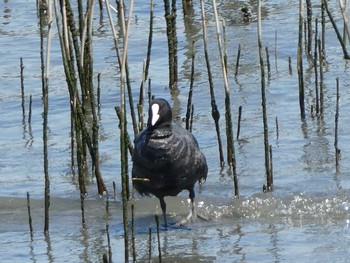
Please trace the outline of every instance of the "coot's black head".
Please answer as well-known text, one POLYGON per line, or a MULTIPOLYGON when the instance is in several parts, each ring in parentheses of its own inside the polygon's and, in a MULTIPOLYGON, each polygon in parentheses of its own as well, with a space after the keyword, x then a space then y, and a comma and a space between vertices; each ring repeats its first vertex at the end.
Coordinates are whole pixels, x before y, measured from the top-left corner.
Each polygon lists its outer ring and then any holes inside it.
POLYGON ((171 127, 172 117, 172 111, 169 103, 164 99, 159 98, 152 100, 152 101, 149 108, 149 116, 148 120, 147 127, 159 128, 166 127, 164 128, 171 127))

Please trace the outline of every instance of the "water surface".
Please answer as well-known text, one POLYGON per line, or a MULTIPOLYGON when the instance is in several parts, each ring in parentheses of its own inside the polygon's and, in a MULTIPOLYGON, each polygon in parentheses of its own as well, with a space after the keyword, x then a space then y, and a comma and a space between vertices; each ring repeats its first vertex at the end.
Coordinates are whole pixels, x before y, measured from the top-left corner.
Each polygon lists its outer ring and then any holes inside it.
MULTIPOLYGON (((225 20, 228 51, 228 73, 231 90, 232 114, 236 133, 238 106, 243 106, 240 140, 235 142, 240 198, 234 198, 232 178, 227 167, 220 169, 216 135, 211 115, 209 86, 204 56, 199 3, 194 3, 190 14, 184 18, 179 2, 177 20, 179 47, 179 93, 172 95, 167 86, 167 45, 163 3, 155 3, 154 33, 150 71, 153 95, 168 99, 174 107, 174 115, 180 119, 185 116, 190 74, 192 41, 195 41, 196 55, 194 93, 193 103, 195 108, 193 131, 208 161, 209 169, 208 179, 201 189, 196 188, 199 212, 210 218, 209 222, 198 221, 183 227, 173 227, 160 233, 163 262, 346 262, 349 256, 350 235, 349 228, 350 151, 349 122, 349 64, 343 58, 341 47, 328 18, 326 26, 326 65, 324 69, 324 117, 317 117, 310 111, 315 102, 315 79, 313 67, 304 59, 305 98, 307 111, 305 120, 300 119, 298 99, 298 80, 296 64, 298 17, 298 4, 293 1, 263 2, 263 45, 269 48, 272 75, 267 82, 267 105, 270 143, 273 150, 274 192, 265 194, 261 191, 265 183, 263 136, 255 1, 251 3, 252 21, 245 22, 240 11, 243 1, 222 1, 217 5, 221 16, 225 20), (335 90, 337 76, 340 83, 339 145, 341 156, 339 171, 335 168, 334 137, 336 95, 335 90), (238 77, 234 78, 237 49, 240 43, 242 50, 238 77), (289 72, 288 58, 292 60, 292 72, 289 72)), ((51 181, 50 236, 43 235, 44 194, 41 81, 38 22, 35 3, 23 0, 3 1, 0 23, 1 62, 0 71, 0 127, 1 131, 0 144, 0 262, 101 262, 103 254, 108 252, 106 229, 105 199, 98 196, 95 180, 91 179, 88 186, 89 195, 86 201, 86 230, 82 229, 78 182, 70 170, 70 108, 55 25, 53 36, 50 73, 49 114, 49 172, 51 181), (22 117, 19 66, 20 56, 24 62, 26 113, 22 117), (29 232, 26 199, 26 192, 30 193, 34 232, 32 238, 29 232), (31 126, 27 123, 29 98, 31 94, 33 98, 31 126)), ((94 27, 94 69, 96 78, 101 73, 100 151, 102 175, 110 193, 114 180, 120 192, 120 167, 118 122, 114 109, 119 103, 119 83, 115 51, 106 13, 100 18, 96 8, 94 27)), ((134 98, 138 93, 149 30, 149 1, 137 1, 134 9, 128 55, 134 98)), ((135 222, 137 261, 148 261, 148 228, 152 225, 152 259, 157 262, 158 253, 154 219, 154 213, 161 213, 157 199, 136 197, 135 222)), ((221 114, 221 133, 225 146, 224 93, 211 1, 204 1, 207 12, 208 47, 217 103, 221 114)), ((110 199, 109 214, 109 228, 113 262, 124 262, 122 213, 119 195, 117 200, 110 199)), ((188 213, 187 191, 178 196, 167 199, 169 220, 174 224, 188 213)), ((338 25, 342 29, 341 15, 336 3, 328 3, 338 25)), ((314 3, 313 17, 320 17, 319 3, 314 3)))

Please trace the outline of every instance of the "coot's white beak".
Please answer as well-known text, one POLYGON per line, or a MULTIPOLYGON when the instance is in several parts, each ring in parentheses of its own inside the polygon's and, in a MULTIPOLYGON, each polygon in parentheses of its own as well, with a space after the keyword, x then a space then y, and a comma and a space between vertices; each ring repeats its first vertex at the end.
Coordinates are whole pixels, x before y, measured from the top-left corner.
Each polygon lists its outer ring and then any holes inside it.
POLYGON ((159 113, 159 108, 160 108, 158 104, 154 104, 151 106, 152 114, 152 118, 151 123, 153 127, 158 120, 160 116, 159 113))

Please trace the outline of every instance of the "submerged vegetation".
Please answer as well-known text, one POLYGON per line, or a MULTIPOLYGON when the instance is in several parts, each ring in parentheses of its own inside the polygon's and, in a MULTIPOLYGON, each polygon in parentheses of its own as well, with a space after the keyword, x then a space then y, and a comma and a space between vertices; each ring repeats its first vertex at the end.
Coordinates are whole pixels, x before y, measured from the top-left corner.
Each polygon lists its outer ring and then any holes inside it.
MULTIPOLYGON (((50 46, 54 30, 59 40, 71 112, 71 146, 71 174, 78 174, 81 207, 82 229, 86 228, 84 201, 87 195, 86 179, 91 173, 96 180, 97 192, 106 199, 106 230, 108 242, 108 252, 103 257, 103 262, 112 262, 112 250, 110 242, 108 210, 110 196, 118 196, 108 192, 100 166, 99 129, 100 87, 94 88, 94 55, 93 51, 94 37, 94 18, 99 13, 95 10, 96 4, 93 0, 79 1, 38 0, 38 22, 40 29, 40 50, 42 74, 43 136, 43 146, 45 193, 45 234, 49 235, 50 183, 49 164, 48 131, 50 84, 50 46)), ((201 11, 201 22, 203 50, 206 64, 211 111, 218 147, 218 165, 223 169, 227 168, 228 174, 232 177, 233 191, 232 195, 239 199, 239 170, 237 166, 235 147, 240 140, 241 130, 241 120, 245 110, 239 105, 233 105, 234 91, 229 85, 236 82, 239 75, 239 63, 242 53, 240 44, 237 53, 234 75, 229 72, 227 57, 226 26, 221 17, 215 0, 197 3, 184 0, 180 4, 175 0, 164 0, 164 23, 166 30, 168 49, 168 65, 169 93, 174 97, 179 93, 178 73, 177 7, 182 6, 185 16, 191 16, 190 9, 196 4, 201 11), (207 44, 207 13, 214 17, 217 46, 221 68, 223 88, 214 84, 207 44), (225 96, 225 119, 221 120, 216 98, 218 89, 223 89, 225 96), (233 108, 239 109, 236 141, 234 139, 233 108), (226 139, 220 138, 223 127, 226 132, 226 139), (223 145, 226 145, 227 156, 225 161, 223 145)), ((139 58, 143 65, 142 79, 139 86, 129 73, 128 58, 128 40, 132 30, 133 10, 134 1, 116 1, 116 5, 106 0, 98 0, 100 16, 107 12, 110 26, 109 34, 113 36, 113 43, 116 53, 116 59, 118 82, 114 84, 120 96, 120 105, 116 105, 116 121, 119 125, 120 141, 116 146, 120 152, 120 164, 121 198, 123 206, 124 254, 125 263, 131 260, 136 261, 137 251, 135 245, 134 218, 134 190, 129 177, 129 166, 132 150, 132 141, 137 134, 144 129, 144 120, 145 106, 149 104, 154 90, 151 86, 149 75, 152 45, 154 10, 154 1, 150 0, 149 19, 149 29, 146 48, 147 52, 146 58, 139 58), (139 90, 138 99, 133 98, 134 90, 139 90)), ((312 6, 311 2, 300 0, 299 31, 297 38, 297 65, 300 117, 303 122, 309 114, 318 119, 324 119, 324 91, 323 73, 326 63, 325 32, 326 14, 335 31, 344 54, 344 59, 350 59, 347 50, 346 39, 350 39, 348 27, 346 26, 342 37, 326 0, 320 0, 320 7, 312 6), (315 86, 313 103, 308 110, 305 105, 305 89, 304 68, 305 62, 314 69, 315 86), (312 17, 314 8, 320 8, 321 19, 312 17), (303 16, 307 10, 307 18, 303 16)), ((277 116, 269 122, 268 105, 269 95, 266 88, 271 79, 271 71, 268 51, 270 47, 264 48, 262 28, 261 2, 259 0, 256 7, 257 21, 257 37, 261 83, 261 114, 265 170, 261 175, 267 180, 263 187, 263 192, 271 192, 278 181, 273 179, 273 148, 269 141, 270 132, 268 124, 275 120, 277 138, 279 129, 277 116)), ((195 46, 193 41, 191 52, 191 75, 186 115, 185 120, 187 129, 191 131, 196 107, 196 97, 193 96, 196 54, 195 46)), ((341 79, 336 78, 336 95, 334 139, 335 163, 336 171, 340 172, 340 146, 338 140, 339 97, 340 99, 339 83, 341 79)), ((24 63, 21 58, 20 63, 23 123, 25 119, 24 86, 24 63)), ((162 261, 159 220, 155 215, 158 247, 158 261, 162 261)), ((27 196, 30 233, 33 231, 29 192, 27 196)), ((149 262, 152 258, 151 243, 149 249, 149 262)), ((289 58, 289 74, 292 70, 291 58, 289 58)), ((246 19, 246 5, 242 16, 246 19)), ((149 239, 150 244, 152 231, 150 226, 149 239)), ((347 21, 346 15, 343 11, 343 20, 347 21)), ((271 49, 276 49, 278 32, 276 32, 276 46, 271 49)), ((342 11, 345 5, 340 1, 342 11)), ((100 86, 100 73, 97 80, 100 86)), ((246 23, 251 22, 251 16, 246 23)))

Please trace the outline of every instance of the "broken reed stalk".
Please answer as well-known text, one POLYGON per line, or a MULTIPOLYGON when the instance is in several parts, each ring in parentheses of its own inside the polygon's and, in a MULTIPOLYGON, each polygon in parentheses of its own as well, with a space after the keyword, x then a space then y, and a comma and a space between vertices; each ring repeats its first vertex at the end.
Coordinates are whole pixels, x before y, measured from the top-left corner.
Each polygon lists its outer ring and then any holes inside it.
POLYGON ((238 124, 237 131, 236 140, 240 140, 239 139, 241 124, 242 108, 241 104, 239 107, 238 113, 239 111, 238 118, 238 124))
POLYGON ((170 0, 164 0, 164 6, 165 14, 166 26, 168 45, 168 50, 169 82, 169 86, 171 90, 177 89, 178 75, 178 68, 177 45, 176 20, 176 0, 172 0, 170 9, 170 0))
POLYGON ((25 103, 24 86, 24 69, 23 60, 21 56, 20 61, 20 72, 21 88, 21 100, 22 114, 23 124, 25 121, 25 103))
POLYGON ((299 0, 299 24, 298 39, 297 60, 298 77, 299 95, 299 103, 301 119, 305 119, 305 108, 304 89, 303 68, 303 61, 302 57, 303 49, 303 45, 302 41, 303 35, 303 29, 304 9, 304 0, 299 0))
POLYGON ((279 128, 278 117, 275 118, 276 132, 276 138, 278 141, 279 137, 279 128))
POLYGON ((208 75, 209 84, 211 101, 212 115, 215 125, 216 132, 217 136, 219 153, 219 158, 221 167, 225 166, 224 165, 224 159, 222 147, 222 143, 221 139, 219 121, 220 117, 220 113, 216 104, 215 94, 214 87, 211 70, 210 63, 210 61, 208 53, 206 37, 206 22, 204 6, 204 2, 205 1, 201 0, 201 12, 202 22, 203 40, 204 50, 207 69, 208 75))
POLYGON ((30 195, 28 191, 27 194, 27 206, 28 214, 29 226, 31 238, 33 235, 33 231, 34 233, 32 222, 31 210, 30 199, 30 195))
POLYGON ((188 99, 186 115, 186 129, 188 130, 192 130, 190 129, 191 117, 191 110, 193 105, 192 104, 193 87, 194 81, 194 72, 195 72, 194 68, 195 64, 194 65, 195 58, 195 54, 194 43, 195 43, 193 40, 192 45, 192 50, 191 59, 192 61, 191 66, 191 70, 190 85, 188 99))
POLYGON ((262 1, 258 0, 258 41, 259 55, 261 75, 261 92, 262 106, 263 120, 264 138, 265 160, 265 166, 266 184, 267 182, 266 187, 264 186, 265 190, 269 192, 272 191, 272 182, 270 166, 269 144, 268 131, 268 126, 267 115, 266 102, 265 79, 265 73, 263 57, 262 41, 261 18, 261 2, 262 1))
POLYGON ((346 46, 344 42, 336 24, 330 11, 328 7, 328 2, 327 0, 323 0, 324 6, 328 16, 331 22, 336 34, 342 48, 345 60, 346 59, 350 59, 350 56, 347 51, 346 46))
POLYGON ((334 143, 335 151, 336 169, 337 172, 339 172, 339 164, 340 154, 340 150, 338 147, 338 128, 339 110, 339 101, 340 97, 339 90, 339 79, 337 76, 336 81, 336 102, 335 121, 335 139, 334 143))
POLYGON ((163 262, 162 261, 161 246, 160 241, 160 237, 159 222, 159 217, 156 213, 155 217, 156 225, 157 236, 158 250, 158 255, 159 263, 163 262))
POLYGON ((315 40, 314 47, 314 56, 313 61, 314 65, 315 83, 316 107, 316 114, 318 115, 320 111, 319 101, 319 97, 318 80, 318 68, 317 64, 318 58, 318 40, 317 42, 318 36, 318 20, 316 17, 315 22, 315 37, 314 42, 315 40))
POLYGON ((238 73, 239 64, 241 52, 241 45, 240 42, 238 46, 237 57, 235 69, 235 77, 237 77, 238 73))

